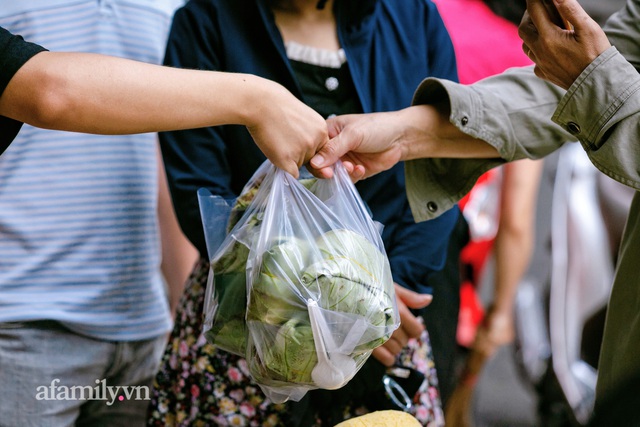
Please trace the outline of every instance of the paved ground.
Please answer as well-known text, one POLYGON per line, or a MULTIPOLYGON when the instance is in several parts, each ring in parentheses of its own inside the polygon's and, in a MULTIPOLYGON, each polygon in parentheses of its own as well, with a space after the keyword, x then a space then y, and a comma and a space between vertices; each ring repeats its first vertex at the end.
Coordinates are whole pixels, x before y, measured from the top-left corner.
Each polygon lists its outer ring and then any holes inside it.
POLYGON ((478 384, 478 391, 475 398, 475 415, 476 427, 536 427, 536 401, 534 393, 527 384, 523 383, 518 374, 514 363, 513 348, 509 347, 501 349, 485 368, 478 384))

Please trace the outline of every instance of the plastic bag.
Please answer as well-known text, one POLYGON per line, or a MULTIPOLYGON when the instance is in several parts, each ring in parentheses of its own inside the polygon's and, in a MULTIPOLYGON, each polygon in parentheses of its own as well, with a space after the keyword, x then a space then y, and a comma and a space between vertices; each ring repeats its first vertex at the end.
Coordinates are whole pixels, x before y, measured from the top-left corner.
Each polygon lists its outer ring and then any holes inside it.
MULTIPOLYGON (((327 180, 308 179, 299 181, 267 161, 258 169, 237 200, 230 214, 227 236, 211 257, 211 268, 205 306, 205 338, 220 348, 245 357, 252 377, 272 401, 300 400, 308 390, 316 388, 335 389, 342 387, 355 375, 374 349, 385 342, 399 325, 393 281, 377 224, 371 218, 364 204, 341 164, 336 165, 334 178, 327 180)), ((209 213, 201 207, 204 221, 209 213)))

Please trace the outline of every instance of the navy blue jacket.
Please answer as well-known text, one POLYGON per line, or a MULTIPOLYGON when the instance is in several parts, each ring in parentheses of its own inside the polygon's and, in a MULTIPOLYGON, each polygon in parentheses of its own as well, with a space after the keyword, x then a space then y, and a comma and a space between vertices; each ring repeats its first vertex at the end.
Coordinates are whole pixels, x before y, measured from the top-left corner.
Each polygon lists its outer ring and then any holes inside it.
MULTIPOLYGON (((334 4, 340 42, 343 47, 363 112, 375 112, 401 109, 410 105, 414 90, 425 77, 431 76, 458 80, 452 44, 434 4, 427 0, 337 0, 334 4)), ((251 73, 279 82, 304 101, 302 94, 286 55, 284 45, 266 0, 192 0, 176 12, 167 47, 165 64, 177 67, 251 73)), ((265 158, 243 126, 228 125, 200 129, 161 133, 160 140, 171 192, 181 227, 203 256, 207 255, 196 195, 198 188, 204 187, 224 197, 234 198, 265 158)), ((391 170, 358 183, 357 187, 376 220, 384 224, 383 239, 390 261, 394 280, 402 285, 428 293, 427 277, 431 272, 441 269, 444 263, 448 238, 459 214, 457 207, 434 220, 415 224, 404 191, 404 167, 400 164, 391 170)))

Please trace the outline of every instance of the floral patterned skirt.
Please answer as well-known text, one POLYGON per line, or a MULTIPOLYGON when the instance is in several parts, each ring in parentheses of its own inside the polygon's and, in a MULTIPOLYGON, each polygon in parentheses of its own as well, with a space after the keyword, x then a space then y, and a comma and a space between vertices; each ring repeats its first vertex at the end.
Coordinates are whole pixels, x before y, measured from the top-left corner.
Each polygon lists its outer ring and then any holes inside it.
MULTIPOLYGON (((376 410, 393 408, 384 406, 386 402, 391 402, 383 384, 386 369, 371 357, 343 390, 312 390, 299 402, 273 403, 268 400, 258 385, 250 379, 246 359, 218 349, 206 341, 202 334, 203 310, 209 265, 206 261, 200 261, 191 275, 176 315, 175 325, 154 384, 148 415, 148 426, 239 426, 330 427, 341 421, 376 410)), ((437 378, 427 332, 418 340, 412 340, 398 358, 398 364, 421 373, 410 411, 424 426, 435 427, 445 425, 437 385, 437 378)))

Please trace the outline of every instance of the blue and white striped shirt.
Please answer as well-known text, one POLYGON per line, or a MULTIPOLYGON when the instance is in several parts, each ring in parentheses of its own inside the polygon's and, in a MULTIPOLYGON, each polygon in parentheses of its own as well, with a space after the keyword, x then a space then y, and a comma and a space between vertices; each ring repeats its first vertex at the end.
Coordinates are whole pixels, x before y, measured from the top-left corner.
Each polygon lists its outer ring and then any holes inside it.
MULTIPOLYGON (((171 324, 160 268, 160 246, 157 225, 157 192, 156 135, 100 136, 37 129, 25 125, 14 142, 0 158, 0 322, 49 319, 59 321, 75 332, 104 340, 128 341, 153 338, 167 332, 171 324)), ((154 63, 161 62, 173 12, 182 0, 0 0, 0 25, 12 32, 54 51, 77 51, 102 53, 154 63)))

